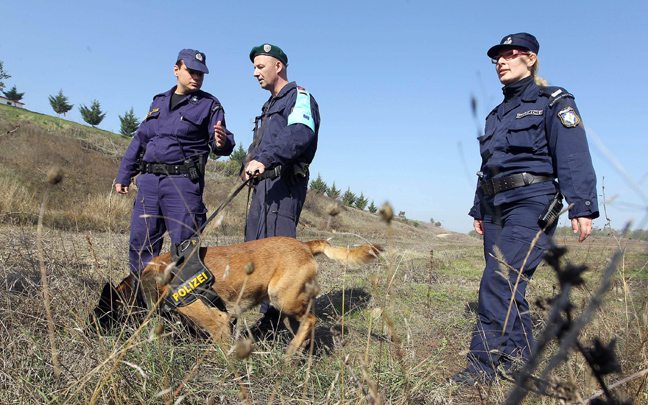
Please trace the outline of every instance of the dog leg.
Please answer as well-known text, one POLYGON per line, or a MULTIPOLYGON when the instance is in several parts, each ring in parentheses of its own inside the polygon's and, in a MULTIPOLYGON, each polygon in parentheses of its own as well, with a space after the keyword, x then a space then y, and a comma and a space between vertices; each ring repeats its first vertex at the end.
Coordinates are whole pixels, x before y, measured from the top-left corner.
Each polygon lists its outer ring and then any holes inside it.
POLYGON ((211 308, 205 304, 202 300, 197 300, 186 306, 177 308, 176 311, 190 318, 209 333, 217 342, 223 341, 223 339, 231 337, 231 329, 229 315, 216 308, 211 308))
MULTIPOLYGON (((289 355, 295 353, 309 336, 310 333, 317 321, 315 316, 307 312, 308 296, 297 286, 292 286, 289 288, 285 288, 283 292, 273 304, 282 310, 282 314, 299 322, 300 326, 286 351, 289 355)), ((273 294, 270 295, 272 302, 273 294)))
POLYGON ((286 351, 286 354, 291 355, 297 351, 302 346, 304 342, 309 336, 317 321, 317 318, 313 315, 309 313, 303 316, 301 320, 301 325, 295 336, 290 343, 286 351))

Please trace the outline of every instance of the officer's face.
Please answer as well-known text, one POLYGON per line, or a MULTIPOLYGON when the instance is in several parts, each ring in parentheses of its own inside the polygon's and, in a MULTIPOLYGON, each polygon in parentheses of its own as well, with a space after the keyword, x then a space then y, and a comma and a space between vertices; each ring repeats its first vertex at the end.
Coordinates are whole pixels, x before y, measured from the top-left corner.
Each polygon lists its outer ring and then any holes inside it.
POLYGON ((531 75, 531 69, 536 60, 536 55, 530 52, 528 56, 517 56, 511 59, 507 59, 503 57, 498 57, 497 59, 496 70, 501 83, 507 85, 514 83, 530 75, 531 75))
POLYGON ((198 90, 202 87, 204 77, 204 73, 196 70, 188 69, 184 63, 179 69, 177 65, 174 66, 174 73, 178 80, 176 92, 178 94, 188 94, 194 92, 198 90))
POLYGON ((266 90, 272 91, 278 76, 278 63, 281 63, 276 59, 267 55, 259 55, 254 58, 254 76, 259 82, 262 88, 266 90))

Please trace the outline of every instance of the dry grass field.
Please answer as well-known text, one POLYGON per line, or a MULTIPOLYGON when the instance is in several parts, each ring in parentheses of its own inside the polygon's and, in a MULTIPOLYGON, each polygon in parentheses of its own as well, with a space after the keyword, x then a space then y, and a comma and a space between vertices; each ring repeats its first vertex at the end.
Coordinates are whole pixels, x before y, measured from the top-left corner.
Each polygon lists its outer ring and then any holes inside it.
MULTIPOLYGON (((284 353, 289 332, 247 347, 243 335, 226 342, 214 342, 190 331, 179 320, 152 313, 142 322, 130 322, 109 334, 90 329, 88 320, 106 280, 117 284, 127 273, 127 230, 132 198, 110 194, 111 184, 121 154, 129 140, 43 115, 13 115, 13 110, 0 105, 0 184, 6 191, 0 198, 0 404, 177 404, 298 403, 491 404, 502 403, 515 384, 502 379, 488 386, 469 388, 448 384, 445 379, 465 366, 465 355, 473 328, 480 276, 483 266, 481 240, 424 224, 417 228, 395 220, 388 226, 378 215, 349 208, 334 218, 328 218, 328 198, 310 195, 298 232, 300 240, 327 239, 339 247, 371 242, 387 249, 379 262, 352 271, 325 259, 318 259, 320 291, 311 308, 319 319, 311 344, 297 355, 288 358, 284 353), (54 163, 63 167, 65 176, 60 184, 49 186, 44 177, 54 163), (42 216, 43 227, 36 226, 45 194, 48 202, 42 216)), ((562 262, 588 265, 584 286, 575 287, 570 295, 575 318, 581 315, 593 299, 603 298, 590 321, 580 331, 578 341, 587 346, 597 337, 605 344, 616 338, 615 352, 621 370, 603 378, 616 399, 648 404, 648 244, 619 239, 597 238, 578 245, 571 238, 555 240, 569 249, 562 262), (610 289, 600 297, 596 291, 615 251, 622 252, 610 289)), ((550 374, 553 398, 531 393, 524 402, 534 404, 585 403, 602 389, 582 356, 573 350, 550 374)), ((542 264, 527 291, 537 336, 546 328, 547 310, 533 303, 555 296, 561 288, 552 267, 542 264)), ((245 197, 241 195, 225 210, 220 227, 207 229, 204 245, 226 245, 241 242, 245 197)), ((207 206, 213 211, 237 182, 219 171, 219 162, 211 162, 208 178, 207 206)), ((249 311, 236 324, 239 332, 252 325, 260 315, 249 311)), ((540 370, 559 349, 554 339, 544 349, 540 370)))

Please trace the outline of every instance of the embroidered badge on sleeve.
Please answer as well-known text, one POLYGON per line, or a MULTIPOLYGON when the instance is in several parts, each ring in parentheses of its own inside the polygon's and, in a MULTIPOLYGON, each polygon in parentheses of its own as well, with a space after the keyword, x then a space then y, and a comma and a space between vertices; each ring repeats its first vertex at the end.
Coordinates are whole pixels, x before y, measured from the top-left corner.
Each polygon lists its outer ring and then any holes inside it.
POLYGON ((568 106, 568 107, 564 108, 558 112, 558 116, 564 126, 568 128, 575 127, 582 122, 572 107, 568 106))

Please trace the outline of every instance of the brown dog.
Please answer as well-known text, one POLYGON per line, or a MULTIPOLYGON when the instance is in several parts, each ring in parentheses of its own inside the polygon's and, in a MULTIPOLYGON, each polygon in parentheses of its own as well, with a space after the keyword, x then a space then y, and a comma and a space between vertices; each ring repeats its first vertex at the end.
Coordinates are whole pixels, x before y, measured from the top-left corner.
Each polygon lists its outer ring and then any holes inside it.
MULTIPOLYGON (((334 247, 322 240, 307 242, 285 237, 273 237, 229 246, 200 248, 200 257, 205 265, 215 277, 213 288, 227 308, 227 313, 209 306, 199 299, 188 305, 174 310, 193 320, 218 341, 231 336, 230 318, 232 313, 240 313, 257 305, 266 299, 284 315, 300 322, 301 326, 292 340, 287 351, 290 355, 301 346, 316 323, 316 317, 307 312, 308 294, 307 285, 315 281, 318 267, 314 257, 321 253, 334 260, 353 268, 373 260, 382 249, 372 244, 353 249, 334 247), (250 262, 254 265, 253 272, 248 275, 245 270, 251 271, 250 262)), ((111 326, 114 321, 118 321, 131 306, 124 303, 132 300, 135 276, 131 274, 115 290, 109 283, 104 287, 99 305, 93 312, 102 326, 111 326)), ((141 286, 146 303, 154 303, 168 294, 168 266, 171 261, 171 253, 154 258, 141 274, 141 286)))

